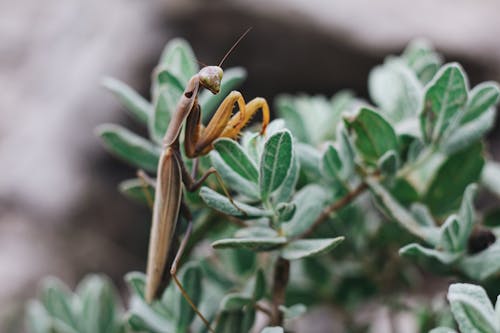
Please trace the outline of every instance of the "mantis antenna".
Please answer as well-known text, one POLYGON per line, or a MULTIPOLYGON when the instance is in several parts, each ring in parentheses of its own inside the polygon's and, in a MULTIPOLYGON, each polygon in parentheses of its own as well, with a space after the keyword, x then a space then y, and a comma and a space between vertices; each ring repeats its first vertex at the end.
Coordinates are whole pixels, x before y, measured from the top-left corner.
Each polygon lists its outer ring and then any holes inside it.
POLYGON ((250 31, 254 27, 249 27, 238 39, 228 51, 224 56, 218 66, 219 67, 221 67, 223 63, 227 58, 229 55, 235 48, 239 43, 250 31))

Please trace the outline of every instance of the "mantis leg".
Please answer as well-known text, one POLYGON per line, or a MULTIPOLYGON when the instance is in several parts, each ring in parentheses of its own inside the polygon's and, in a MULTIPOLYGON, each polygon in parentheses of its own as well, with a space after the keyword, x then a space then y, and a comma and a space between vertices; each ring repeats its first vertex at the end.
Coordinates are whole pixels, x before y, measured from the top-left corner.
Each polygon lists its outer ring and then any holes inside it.
POLYGON ((185 234, 181 242, 178 250, 170 269, 170 273, 175 283, 183 296, 206 326, 210 332, 215 333, 215 332, 211 327, 209 322, 198 309, 189 295, 183 286, 181 282, 177 276, 177 271, 180 260, 183 254, 188 242, 189 238, 191 235, 193 227, 191 220, 190 220, 185 234))

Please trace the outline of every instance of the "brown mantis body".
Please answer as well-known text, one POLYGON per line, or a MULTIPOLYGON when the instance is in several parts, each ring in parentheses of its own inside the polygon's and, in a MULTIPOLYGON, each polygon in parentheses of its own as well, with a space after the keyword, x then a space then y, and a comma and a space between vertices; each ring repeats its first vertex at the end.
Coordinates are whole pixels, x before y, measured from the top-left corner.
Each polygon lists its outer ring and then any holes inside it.
MULTIPOLYGON (((256 98, 246 104, 240 92, 233 91, 225 98, 206 127, 201 124, 200 117, 201 110, 198 101, 198 93, 202 86, 215 94, 219 93, 223 70, 218 66, 208 66, 203 68, 190 79, 179 101, 163 140, 164 148, 159 161, 148 256, 145 297, 147 302, 152 302, 159 288, 172 244, 176 226, 182 203, 182 183, 187 191, 194 191, 199 188, 206 178, 213 173, 218 176, 215 169, 211 168, 197 180, 187 170, 181 156, 179 140, 182 124, 186 122, 184 144, 185 152, 188 157, 193 158, 207 154, 213 147, 213 142, 220 137, 236 138, 241 130, 258 110, 262 110, 263 116, 261 133, 263 133, 269 121, 269 106, 264 98, 256 98), (232 116, 233 107, 237 103, 239 112, 232 116)), ((185 235, 170 269, 170 274, 186 299, 204 322, 210 328, 208 321, 200 314, 182 286, 176 275, 178 263, 192 228, 191 220, 185 235)))

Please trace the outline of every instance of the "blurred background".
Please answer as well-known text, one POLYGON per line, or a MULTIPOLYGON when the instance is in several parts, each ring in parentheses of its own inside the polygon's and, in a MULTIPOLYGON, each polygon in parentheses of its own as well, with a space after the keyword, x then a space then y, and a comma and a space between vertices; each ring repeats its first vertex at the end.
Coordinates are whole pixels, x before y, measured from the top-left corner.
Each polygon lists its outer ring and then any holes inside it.
MULTIPOLYGON (((124 81, 148 97, 150 74, 166 41, 177 36, 187 38, 199 59, 206 64, 216 64, 237 38, 249 27, 253 29, 230 56, 225 66, 244 66, 250 74, 242 90, 249 99, 261 95, 271 101, 279 93, 332 94, 343 88, 352 89, 358 96, 367 97, 367 73, 389 53, 400 53, 407 43, 415 37, 426 37, 450 61, 460 61, 469 75, 471 86, 483 80, 500 80, 500 22, 498 18, 500 2, 492 0, 423 0, 419 1, 373 0, 246 0, 224 1, 180 0, 176 1, 98 0, 20 0, 0 2, 0 186, 0 332, 23 332, 22 313, 25 301, 36 294, 38 280, 49 274, 57 276, 72 286, 87 272, 103 272, 111 276, 120 288, 124 287, 122 276, 127 270, 144 270, 150 217, 148 210, 122 197, 116 190, 117 182, 133 175, 134 171, 105 152, 93 131, 96 125, 111 121, 121 123, 135 131, 142 131, 125 114, 116 100, 100 86, 101 77, 112 76, 124 81)), ((490 151, 496 156, 499 132, 490 133, 490 151)), ((379 332, 387 332, 383 309, 377 309, 380 315, 379 332)))

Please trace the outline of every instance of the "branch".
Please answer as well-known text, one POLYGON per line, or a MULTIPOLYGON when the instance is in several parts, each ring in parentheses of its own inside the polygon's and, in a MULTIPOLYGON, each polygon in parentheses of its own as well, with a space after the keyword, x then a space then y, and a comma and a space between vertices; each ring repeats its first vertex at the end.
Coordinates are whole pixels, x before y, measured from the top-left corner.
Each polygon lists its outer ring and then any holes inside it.
POLYGON ((275 267, 273 283, 272 296, 272 309, 271 326, 282 326, 284 317, 282 312, 278 307, 285 304, 285 295, 286 289, 289 279, 290 262, 280 257, 276 261, 275 267))
POLYGON ((326 207, 321 213, 308 230, 298 236, 299 239, 306 238, 312 234, 319 225, 326 221, 331 214, 336 211, 344 207, 350 203, 368 188, 368 185, 364 182, 357 187, 342 198, 326 207))

